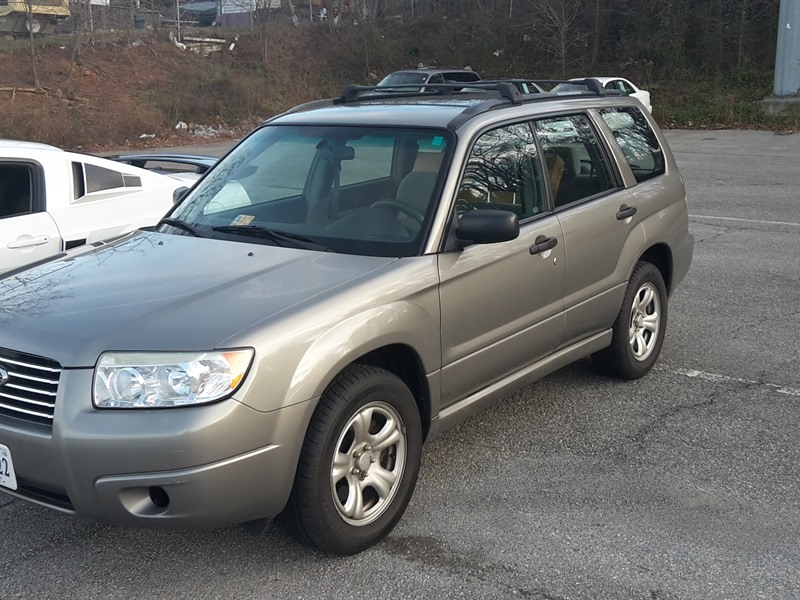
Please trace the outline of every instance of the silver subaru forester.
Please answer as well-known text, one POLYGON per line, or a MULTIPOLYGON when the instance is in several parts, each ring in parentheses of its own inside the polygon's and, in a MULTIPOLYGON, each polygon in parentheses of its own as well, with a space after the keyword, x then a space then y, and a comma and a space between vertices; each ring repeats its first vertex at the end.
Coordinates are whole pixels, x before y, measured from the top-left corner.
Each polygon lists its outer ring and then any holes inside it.
POLYGON ((142 527, 197 528, 243 523, 255 531, 278 514, 296 539, 330 553, 351 554, 375 544, 391 531, 412 499, 424 442, 513 391, 589 354, 599 370, 628 380, 644 376, 657 361, 666 334, 668 298, 689 270, 693 250, 683 183, 662 133, 638 101, 591 87, 582 95, 522 94, 510 83, 494 82, 467 92, 440 85, 424 92, 348 87, 338 99, 309 103, 265 122, 211 169, 156 227, 72 251, 0 278, 0 492, 100 522, 142 527))

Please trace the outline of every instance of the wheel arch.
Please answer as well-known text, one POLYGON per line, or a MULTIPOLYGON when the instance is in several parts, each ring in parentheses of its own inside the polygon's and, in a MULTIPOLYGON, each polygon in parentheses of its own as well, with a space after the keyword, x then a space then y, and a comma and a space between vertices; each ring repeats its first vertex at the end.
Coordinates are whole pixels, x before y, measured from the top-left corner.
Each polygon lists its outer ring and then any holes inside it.
POLYGON ((431 400, 430 387, 428 383, 420 356, 413 348, 405 344, 391 344, 371 351, 353 360, 350 364, 361 364, 381 368, 394 374, 408 387, 415 399, 419 411, 422 424, 422 439, 427 439, 431 429, 431 400))
POLYGON ((639 260, 653 264, 659 271, 664 281, 668 296, 672 294, 673 288, 673 260, 671 251, 668 245, 663 243, 659 243, 649 247, 640 257, 639 260))
POLYGON ((437 413, 438 399, 435 378, 429 384, 429 373, 439 373, 441 356, 438 314, 418 303, 400 302, 359 313, 342 321, 315 339, 312 344, 304 349, 295 366, 282 405, 289 405, 297 401, 321 398, 340 374, 353 365, 364 365, 382 368, 398 377, 408 388, 415 399, 422 424, 423 440, 431 434, 432 422, 437 413))

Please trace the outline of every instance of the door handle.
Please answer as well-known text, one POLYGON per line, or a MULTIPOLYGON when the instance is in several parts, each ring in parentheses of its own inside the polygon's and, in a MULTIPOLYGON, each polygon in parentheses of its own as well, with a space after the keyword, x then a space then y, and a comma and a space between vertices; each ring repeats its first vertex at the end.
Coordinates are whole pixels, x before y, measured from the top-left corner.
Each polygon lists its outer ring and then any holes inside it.
POLYGON ((50 239, 48 236, 40 236, 36 237, 30 237, 26 239, 11 242, 6 246, 10 249, 16 249, 47 244, 50 239))
POLYGON ((544 252, 553 248, 557 245, 558 241, 556 237, 548 237, 543 235, 539 235, 535 240, 534 245, 530 247, 529 251, 531 255, 533 255, 544 252))
POLYGON ((631 207, 626 204, 622 204, 619 209, 619 212, 616 213, 617 220, 624 220, 633 216, 637 211, 637 207, 631 207))

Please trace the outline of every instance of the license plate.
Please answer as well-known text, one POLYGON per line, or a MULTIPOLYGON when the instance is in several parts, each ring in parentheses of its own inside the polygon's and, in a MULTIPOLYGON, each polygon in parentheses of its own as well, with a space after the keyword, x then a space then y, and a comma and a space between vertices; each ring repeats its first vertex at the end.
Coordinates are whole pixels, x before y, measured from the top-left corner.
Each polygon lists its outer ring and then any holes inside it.
POLYGON ((10 451, 5 445, 0 444, 0 485, 9 488, 13 490, 17 490, 17 483, 14 469, 10 451))

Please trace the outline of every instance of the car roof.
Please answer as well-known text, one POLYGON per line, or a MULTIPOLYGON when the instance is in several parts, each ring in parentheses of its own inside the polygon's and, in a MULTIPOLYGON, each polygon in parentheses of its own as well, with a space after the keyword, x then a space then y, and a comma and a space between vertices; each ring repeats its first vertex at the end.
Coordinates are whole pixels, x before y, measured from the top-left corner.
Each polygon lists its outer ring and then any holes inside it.
POLYGON ((425 72, 429 73, 450 72, 467 72, 472 73, 476 72, 469 67, 429 67, 418 67, 393 71, 393 73, 406 73, 425 72))
POLYGON ((610 81, 617 80, 622 80, 629 81, 625 77, 617 76, 588 76, 585 78, 574 78, 569 81, 579 81, 583 79, 589 78, 594 79, 598 81, 603 85, 604 85, 610 81))
POLYGON ((427 127, 445 127, 455 118, 463 113, 466 108, 480 103, 483 98, 471 98, 466 96, 462 98, 431 98, 423 103, 407 97, 372 100, 365 98, 361 102, 342 104, 336 104, 311 110, 286 113, 277 117, 269 122, 281 124, 358 125, 427 127))
POLYGON ((42 143, 7 139, 0 139, 0 149, 35 150, 39 150, 63 152, 63 150, 54 146, 42 143))

